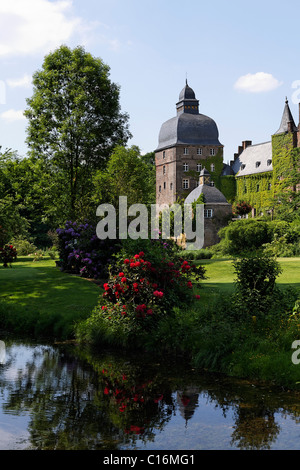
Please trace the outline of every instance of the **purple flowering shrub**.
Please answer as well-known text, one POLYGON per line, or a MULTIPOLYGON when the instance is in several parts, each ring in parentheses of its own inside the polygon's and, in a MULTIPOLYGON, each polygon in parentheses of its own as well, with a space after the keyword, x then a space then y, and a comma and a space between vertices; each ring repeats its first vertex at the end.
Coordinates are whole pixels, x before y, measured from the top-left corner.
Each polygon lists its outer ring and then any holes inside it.
POLYGON ((88 222, 82 223, 67 221, 64 228, 58 228, 57 231, 59 243, 58 244, 59 258, 58 265, 62 271, 79 275, 87 278, 96 279, 104 278, 107 274, 108 266, 112 260, 112 255, 119 250, 117 241, 108 239, 104 240, 100 240, 96 234, 96 225, 88 222))

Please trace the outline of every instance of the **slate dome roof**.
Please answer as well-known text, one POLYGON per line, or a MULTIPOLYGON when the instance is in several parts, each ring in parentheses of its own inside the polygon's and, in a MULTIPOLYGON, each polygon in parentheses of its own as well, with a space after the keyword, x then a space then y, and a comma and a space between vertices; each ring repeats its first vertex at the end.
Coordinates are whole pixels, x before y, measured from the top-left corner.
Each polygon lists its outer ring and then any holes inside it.
POLYGON ((180 93, 179 97, 179 101, 176 105, 177 107, 177 115, 163 123, 160 129, 159 136, 159 142, 156 151, 179 144, 186 145, 209 145, 220 146, 222 145, 219 140, 219 132, 216 124, 214 120, 207 116, 199 113, 198 108, 199 102, 195 97, 195 93, 187 84, 180 93))
POLYGON ((179 97, 179 101, 186 99, 196 99, 195 94, 192 88, 189 87, 187 83, 186 84, 186 85, 182 90, 180 93, 179 97))
POLYGON ((197 200, 202 193, 204 196, 204 202, 207 204, 227 203, 228 205, 228 202, 224 195, 214 186, 210 186, 206 184, 202 184, 197 187, 192 191, 189 194, 185 200, 185 204, 190 204, 197 200))

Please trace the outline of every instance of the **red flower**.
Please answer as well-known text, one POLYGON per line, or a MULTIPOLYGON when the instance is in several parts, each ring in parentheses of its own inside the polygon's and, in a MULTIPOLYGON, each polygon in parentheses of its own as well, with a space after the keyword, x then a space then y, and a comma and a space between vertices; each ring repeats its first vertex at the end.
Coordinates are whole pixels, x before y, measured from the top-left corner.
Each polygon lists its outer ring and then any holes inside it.
POLYGON ((148 309, 147 312, 148 315, 152 315, 153 314, 153 310, 152 309, 148 309))
POLYGON ((124 264, 129 264, 130 262, 130 260, 129 259, 125 259, 124 262, 124 264))
POLYGON ((139 254, 137 254, 133 256, 135 257, 133 258, 138 259, 140 257, 139 254))
POLYGON ((127 278, 126 277, 122 277, 121 282, 125 283, 127 280, 127 278))
POLYGON ((124 277, 124 273, 122 272, 120 272, 119 275, 119 277, 124 277))
POLYGON ((195 295, 196 300, 197 299, 200 299, 200 295, 195 295))
POLYGON ((163 292, 159 291, 157 291, 157 290, 153 292, 153 294, 155 297, 162 298, 163 296, 163 292))

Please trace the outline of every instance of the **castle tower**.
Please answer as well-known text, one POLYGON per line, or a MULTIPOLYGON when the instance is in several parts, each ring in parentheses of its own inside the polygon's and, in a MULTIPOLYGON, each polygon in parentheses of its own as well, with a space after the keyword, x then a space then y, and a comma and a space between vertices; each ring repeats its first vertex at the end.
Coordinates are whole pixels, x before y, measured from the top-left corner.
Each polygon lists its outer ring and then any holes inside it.
POLYGON ((214 120, 207 116, 199 113, 199 103, 193 90, 186 81, 185 86, 180 93, 178 102, 176 104, 177 115, 163 123, 159 133, 158 146, 155 152, 156 176, 156 204, 172 204, 179 198, 185 198, 199 183, 199 175, 204 166, 209 170, 212 182, 221 175, 223 168, 223 146, 220 142, 218 129, 214 120))

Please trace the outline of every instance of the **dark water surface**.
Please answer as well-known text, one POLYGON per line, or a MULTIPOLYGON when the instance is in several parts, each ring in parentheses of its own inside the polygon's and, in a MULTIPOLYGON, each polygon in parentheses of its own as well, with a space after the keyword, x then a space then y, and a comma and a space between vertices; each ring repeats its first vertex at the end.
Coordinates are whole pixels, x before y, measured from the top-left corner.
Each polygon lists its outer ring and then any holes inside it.
POLYGON ((263 449, 300 450, 300 394, 249 382, 192 370, 180 361, 175 362, 138 355, 127 356, 110 352, 97 354, 74 345, 35 345, 23 341, 5 340, 5 356, 0 348, 0 450, 38 449, 43 450, 195 450, 263 449))

